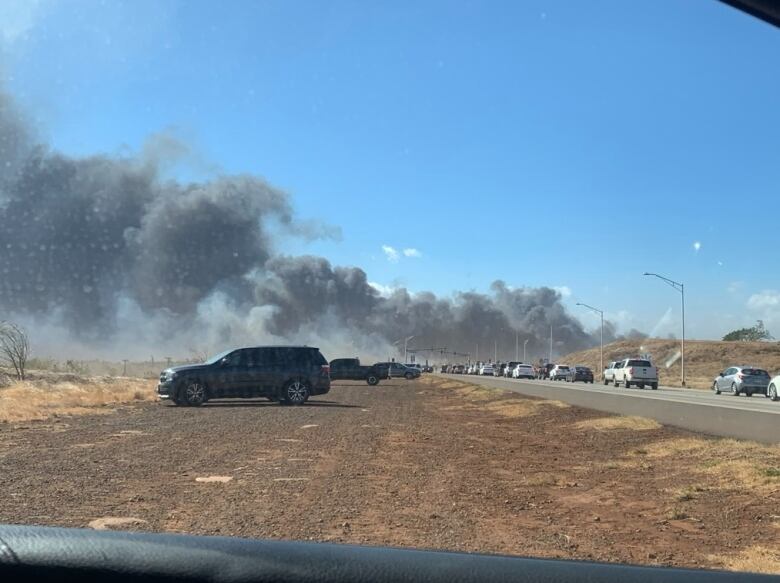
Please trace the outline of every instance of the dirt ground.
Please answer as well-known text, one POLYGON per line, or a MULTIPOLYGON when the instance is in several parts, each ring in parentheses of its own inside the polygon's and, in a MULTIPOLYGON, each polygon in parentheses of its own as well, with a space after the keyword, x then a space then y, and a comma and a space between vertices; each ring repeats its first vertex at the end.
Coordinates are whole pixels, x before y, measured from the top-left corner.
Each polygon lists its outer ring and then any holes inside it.
POLYGON ((328 396, 314 398, 304 407, 283 407, 263 400, 211 402, 201 408, 177 408, 162 402, 119 404, 114 415, 89 415, 0 425, 0 522, 277 538, 468 551, 662 565, 780 571, 780 449, 729 440, 710 439, 635 418, 622 418, 548 401, 535 400, 427 375, 420 382, 386 381, 374 389, 364 384, 336 385, 328 396))

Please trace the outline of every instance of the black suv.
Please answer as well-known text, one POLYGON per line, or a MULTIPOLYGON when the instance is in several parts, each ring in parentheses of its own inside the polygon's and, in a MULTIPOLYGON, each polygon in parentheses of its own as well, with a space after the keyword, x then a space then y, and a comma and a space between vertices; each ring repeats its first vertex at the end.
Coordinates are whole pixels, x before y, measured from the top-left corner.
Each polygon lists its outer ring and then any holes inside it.
POLYGON ((161 373, 158 394, 163 399, 169 399, 177 405, 199 406, 211 398, 248 398, 263 397, 288 405, 300 405, 306 402, 310 396, 328 393, 330 389, 329 364, 318 348, 302 346, 265 346, 229 350, 216 355, 202 364, 180 366, 167 369, 161 373))

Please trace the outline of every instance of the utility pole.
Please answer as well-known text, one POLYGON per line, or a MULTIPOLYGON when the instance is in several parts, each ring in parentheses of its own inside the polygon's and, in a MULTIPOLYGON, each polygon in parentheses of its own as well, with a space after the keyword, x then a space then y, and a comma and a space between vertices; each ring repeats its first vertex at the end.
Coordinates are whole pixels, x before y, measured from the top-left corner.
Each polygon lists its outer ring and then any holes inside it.
POLYGON ((478 343, 476 343, 475 358, 475 363, 478 362, 478 343))
POLYGON ((595 312, 600 314, 601 321, 600 340, 600 356, 601 376, 602 381, 604 377, 603 347, 603 341, 604 319, 604 313, 602 310, 580 302, 575 305, 585 307, 595 312))
POLYGON ((686 387, 685 372, 685 317, 684 284, 654 273, 645 272, 644 276, 654 276, 660 279, 672 287, 672 288, 681 293, 681 307, 682 327, 681 350, 681 386, 686 387))
POLYGON ((493 362, 496 363, 497 361, 497 341, 494 341, 494 357, 493 362))
POLYGON ((523 362, 526 363, 526 347, 529 340, 530 339, 525 339, 523 347, 523 362))
MULTIPOLYGON (((518 333, 516 330, 516 343, 515 360, 516 362, 519 358, 519 340, 518 333)), ((524 356, 524 361, 525 359, 525 354, 524 356)))
POLYGON ((416 337, 413 335, 406 338, 405 337, 404 344, 404 365, 407 361, 407 347, 408 341, 416 337))
POLYGON ((553 327, 551 324, 550 329, 550 342, 549 361, 547 362, 552 363, 553 361, 552 357, 553 349, 553 327))
POLYGON ((126 359, 125 359, 121 362, 123 362, 123 376, 127 376, 127 364, 128 360, 126 359))

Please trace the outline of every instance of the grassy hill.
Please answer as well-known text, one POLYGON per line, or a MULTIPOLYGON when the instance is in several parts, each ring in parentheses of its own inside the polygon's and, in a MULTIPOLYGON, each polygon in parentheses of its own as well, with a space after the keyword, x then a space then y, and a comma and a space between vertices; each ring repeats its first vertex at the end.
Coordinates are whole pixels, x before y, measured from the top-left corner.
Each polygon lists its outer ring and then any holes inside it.
MULTIPOLYGON (((688 387, 709 388, 716 374, 729 366, 745 364, 764 368, 773 376, 780 373, 780 343, 772 342, 738 342, 686 340, 685 351, 686 376, 688 387)), ((660 384, 680 386, 680 359, 676 356, 680 349, 680 340, 646 339, 644 340, 615 342, 604 346, 604 358, 605 366, 610 361, 649 353, 659 370, 660 384)), ((570 365, 583 365, 591 367, 595 372, 599 371, 599 346, 591 349, 570 354, 560 358, 558 362, 570 365)))

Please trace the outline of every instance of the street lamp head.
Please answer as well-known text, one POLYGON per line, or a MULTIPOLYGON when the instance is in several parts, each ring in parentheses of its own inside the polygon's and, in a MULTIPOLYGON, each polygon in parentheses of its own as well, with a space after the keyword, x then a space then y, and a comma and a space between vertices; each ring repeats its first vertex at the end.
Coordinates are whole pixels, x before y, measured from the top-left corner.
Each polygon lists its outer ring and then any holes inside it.
POLYGON ((577 301, 576 305, 579 306, 583 305, 582 303, 578 302, 577 301))

